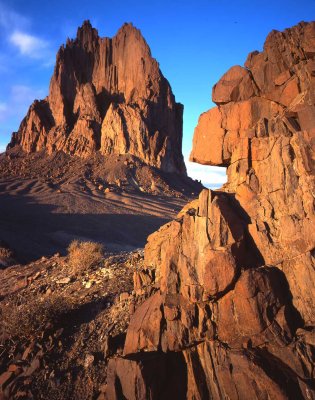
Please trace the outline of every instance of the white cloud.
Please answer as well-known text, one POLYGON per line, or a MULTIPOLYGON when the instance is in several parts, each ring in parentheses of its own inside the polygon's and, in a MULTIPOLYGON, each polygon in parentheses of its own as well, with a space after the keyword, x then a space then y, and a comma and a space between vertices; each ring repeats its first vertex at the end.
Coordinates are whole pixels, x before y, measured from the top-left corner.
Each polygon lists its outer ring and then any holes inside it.
POLYGON ((187 173, 191 178, 200 180, 204 186, 211 188, 216 188, 221 187, 225 183, 227 179, 226 174, 226 168, 214 166, 207 166, 194 163, 186 160, 187 173))
MULTIPOLYGON (((0 30, 1 28, 0 42, 4 40, 18 50, 18 55, 35 60, 40 60, 44 67, 51 66, 54 62, 54 56, 50 42, 33 33, 31 30, 32 26, 32 20, 16 12, 12 9, 3 5, 0 2, 0 30)), ((0 71, 5 70, 7 63, 3 63, 0 55, 0 71)))
POLYGON ((2 144, 0 144, 0 153, 2 153, 6 150, 6 146, 2 144))
POLYGON ((18 31, 14 31, 9 38, 10 42, 17 47, 22 55, 25 55, 36 59, 45 57, 47 50, 49 46, 48 42, 33 35, 24 32, 18 31))

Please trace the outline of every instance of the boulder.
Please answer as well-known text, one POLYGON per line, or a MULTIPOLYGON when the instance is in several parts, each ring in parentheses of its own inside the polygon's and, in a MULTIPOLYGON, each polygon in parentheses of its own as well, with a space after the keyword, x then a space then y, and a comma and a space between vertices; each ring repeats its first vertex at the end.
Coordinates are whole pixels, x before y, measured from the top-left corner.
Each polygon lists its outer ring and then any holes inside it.
POLYGON ((258 91, 254 81, 249 70, 240 66, 234 66, 228 70, 219 81, 213 88, 212 95, 212 100, 217 104, 223 104, 228 103, 232 101, 235 102, 245 100, 247 100, 255 95, 258 91))

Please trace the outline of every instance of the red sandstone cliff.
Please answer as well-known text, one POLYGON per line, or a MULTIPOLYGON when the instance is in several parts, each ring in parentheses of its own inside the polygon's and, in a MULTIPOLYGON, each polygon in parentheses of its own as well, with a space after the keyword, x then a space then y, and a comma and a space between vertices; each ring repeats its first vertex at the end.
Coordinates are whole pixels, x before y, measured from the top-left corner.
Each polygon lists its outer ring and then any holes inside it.
POLYGON ((128 328, 123 357, 112 359, 109 364, 106 399, 314 399, 315 307, 314 161, 315 114, 315 23, 302 23, 283 32, 272 31, 266 41, 263 52, 251 52, 244 67, 237 66, 230 69, 213 88, 213 99, 218 106, 201 115, 195 133, 191 159, 203 164, 227 166, 228 181, 222 191, 204 190, 197 200, 187 205, 177 218, 149 237, 145 250, 146 269, 135 275, 135 291, 151 295, 135 312, 128 328))
POLYGON ((98 150, 103 154, 122 154, 129 153, 138 157, 148 164, 169 172, 186 173, 181 149, 182 143, 182 120, 183 106, 176 102, 168 82, 161 73, 157 61, 152 58, 149 47, 139 31, 130 24, 125 24, 112 39, 99 37, 97 32, 87 20, 79 29, 75 40, 68 40, 66 46, 62 46, 57 55, 56 64, 50 85, 48 98, 40 101, 34 101, 20 126, 19 131, 13 134, 9 149, 19 144, 25 152, 33 152, 45 149, 50 154, 58 150, 84 157, 88 156, 98 150))

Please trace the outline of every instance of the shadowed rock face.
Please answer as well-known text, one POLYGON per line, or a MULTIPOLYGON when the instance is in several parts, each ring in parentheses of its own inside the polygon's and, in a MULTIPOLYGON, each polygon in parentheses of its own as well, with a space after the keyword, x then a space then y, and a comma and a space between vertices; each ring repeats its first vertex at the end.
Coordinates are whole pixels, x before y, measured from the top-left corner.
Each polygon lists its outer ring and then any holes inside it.
MULTIPOLYGON (((236 66, 229 70, 213 88, 213 99, 218 106, 201 115, 195 134, 191 159, 203 164, 227 166, 228 181, 221 191, 203 191, 198 199, 186 206, 177 219, 165 225, 149 237, 145 250, 145 262, 147 269, 135 277, 135 292, 145 291, 149 280, 155 287, 155 293, 142 304, 131 318, 124 349, 124 358, 111 360, 111 374, 108 379, 108 399, 126 398, 127 382, 135 382, 147 395, 136 395, 132 398, 159 399, 159 393, 153 389, 155 374, 166 355, 179 354, 184 358, 177 357, 185 390, 178 398, 195 399, 314 399, 315 304, 314 165, 315 105, 315 23, 302 23, 283 32, 272 31, 266 41, 263 52, 250 54, 244 67, 236 66), (161 357, 155 368, 147 364, 143 353, 161 357), (128 370, 121 367, 128 359, 128 370)), ((163 398, 172 399, 167 379, 161 384, 166 391, 163 398)))
POLYGON ((125 24, 113 38, 100 38, 97 32, 87 20, 78 30, 76 39, 67 41, 66 46, 62 46, 57 54, 55 70, 50 83, 48 98, 33 103, 21 124, 18 132, 13 134, 9 148, 19 145, 27 152, 33 152, 45 149, 50 154, 58 150, 62 150, 70 154, 86 157, 98 150, 103 154, 121 154, 130 153, 140 158, 149 164, 168 172, 186 173, 181 151, 182 141, 182 122, 183 106, 176 102, 169 84, 160 71, 157 61, 151 57, 150 49, 139 31, 130 24, 125 24))

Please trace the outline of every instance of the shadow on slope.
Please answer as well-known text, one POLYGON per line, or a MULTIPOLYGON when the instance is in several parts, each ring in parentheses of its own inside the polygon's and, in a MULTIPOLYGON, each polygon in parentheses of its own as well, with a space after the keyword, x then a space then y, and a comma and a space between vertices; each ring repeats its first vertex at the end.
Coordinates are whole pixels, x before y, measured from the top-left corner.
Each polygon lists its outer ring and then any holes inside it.
POLYGON ((69 213, 56 211, 56 205, 35 203, 32 197, 1 194, 0 199, 0 239, 5 240, 15 252, 18 260, 24 263, 37 259, 43 256, 48 256, 58 252, 64 255, 70 242, 75 239, 98 241, 104 244, 105 250, 114 251, 130 250, 144 246, 147 236, 156 230, 169 219, 163 217, 141 214, 141 210, 137 213, 132 214, 92 213, 69 213))

